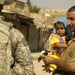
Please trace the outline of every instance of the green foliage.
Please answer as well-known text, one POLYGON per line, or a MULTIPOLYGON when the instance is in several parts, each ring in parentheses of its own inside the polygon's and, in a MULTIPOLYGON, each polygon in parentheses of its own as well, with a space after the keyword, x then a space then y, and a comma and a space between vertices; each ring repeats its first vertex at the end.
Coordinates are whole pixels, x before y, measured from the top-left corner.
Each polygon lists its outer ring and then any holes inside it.
POLYGON ((25 2, 29 5, 28 6, 32 5, 30 1, 31 0, 27 0, 27 2, 25 2))
POLYGON ((31 3, 30 0, 27 0, 26 4, 27 3, 29 7, 29 11, 33 13, 39 13, 39 12, 41 8, 40 8, 35 5, 34 7, 31 3))
POLYGON ((39 7, 35 6, 29 6, 29 11, 33 13, 39 13, 40 9, 39 7))

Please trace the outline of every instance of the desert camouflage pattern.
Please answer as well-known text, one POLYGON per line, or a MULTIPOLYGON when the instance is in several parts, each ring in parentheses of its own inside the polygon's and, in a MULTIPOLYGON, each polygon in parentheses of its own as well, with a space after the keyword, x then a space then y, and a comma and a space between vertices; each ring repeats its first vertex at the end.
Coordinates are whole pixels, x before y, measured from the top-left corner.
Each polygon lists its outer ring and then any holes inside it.
POLYGON ((34 68, 31 55, 30 53, 31 53, 27 42, 26 42, 25 38, 22 34, 21 32, 16 29, 12 27, 12 23, 4 21, 3 22, 3 18, 4 17, 0 16, 0 75, 34 75, 34 68))

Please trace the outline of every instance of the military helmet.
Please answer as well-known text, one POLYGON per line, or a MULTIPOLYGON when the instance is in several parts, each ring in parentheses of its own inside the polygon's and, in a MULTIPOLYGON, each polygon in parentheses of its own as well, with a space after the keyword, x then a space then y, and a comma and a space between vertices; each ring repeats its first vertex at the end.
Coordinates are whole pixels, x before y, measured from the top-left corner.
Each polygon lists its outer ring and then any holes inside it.
POLYGON ((5 5, 10 5, 13 1, 17 1, 15 0, 0 0, 0 12, 6 12, 13 13, 7 10, 4 10, 5 5))
POLYGON ((0 4, 3 5, 7 5, 13 2, 15 0, 0 0, 0 4))

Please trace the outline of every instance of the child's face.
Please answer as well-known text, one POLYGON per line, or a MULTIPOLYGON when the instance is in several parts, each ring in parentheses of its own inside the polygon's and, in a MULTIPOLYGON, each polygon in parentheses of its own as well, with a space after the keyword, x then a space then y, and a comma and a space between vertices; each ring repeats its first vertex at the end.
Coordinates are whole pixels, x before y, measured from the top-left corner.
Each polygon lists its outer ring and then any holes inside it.
POLYGON ((59 36, 65 36, 66 34, 66 30, 63 24, 62 23, 60 24, 56 24, 56 31, 59 36))

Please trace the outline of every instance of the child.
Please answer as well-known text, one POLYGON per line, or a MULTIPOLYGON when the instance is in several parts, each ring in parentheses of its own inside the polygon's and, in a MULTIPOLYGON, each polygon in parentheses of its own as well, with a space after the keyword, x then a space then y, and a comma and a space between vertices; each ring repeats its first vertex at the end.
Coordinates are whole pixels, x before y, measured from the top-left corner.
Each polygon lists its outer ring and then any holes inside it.
MULTIPOLYGON (((72 35, 69 28, 67 24, 67 18, 66 17, 62 17, 58 19, 54 24, 54 34, 53 32, 50 36, 50 56, 54 57, 55 58, 60 59, 60 56, 63 51, 63 50, 72 42, 68 40, 70 40, 72 35), (68 43, 68 41, 69 41, 69 42, 68 43)), ((56 65, 52 64, 50 64, 50 68, 52 72, 53 71, 58 67, 56 65)))

